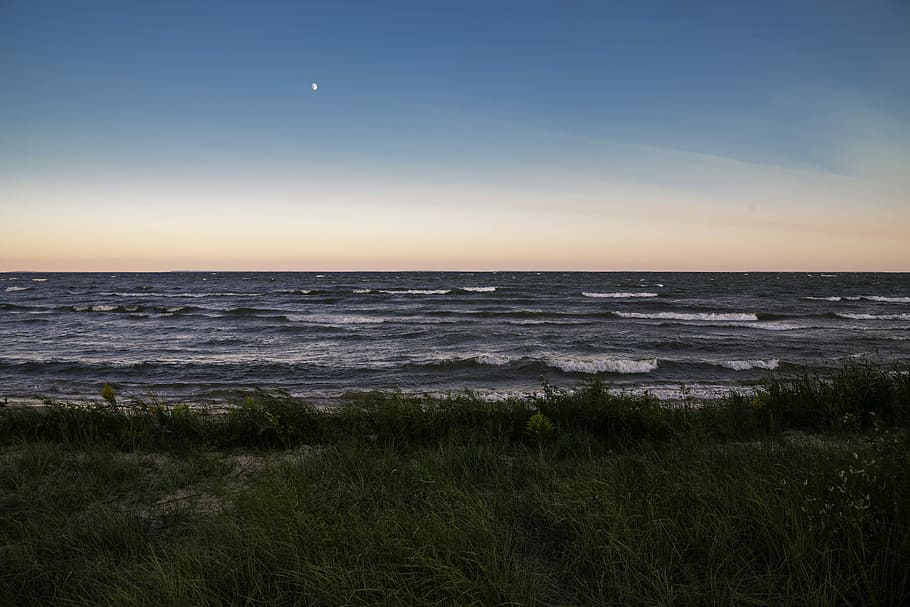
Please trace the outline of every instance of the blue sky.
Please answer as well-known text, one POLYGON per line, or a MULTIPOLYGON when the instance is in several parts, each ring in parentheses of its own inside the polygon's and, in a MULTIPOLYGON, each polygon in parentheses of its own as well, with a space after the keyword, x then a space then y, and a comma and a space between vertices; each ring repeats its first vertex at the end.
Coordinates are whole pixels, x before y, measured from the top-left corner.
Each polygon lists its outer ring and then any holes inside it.
POLYGON ((7 2, 0 4, 0 211, 6 218, 0 269, 168 269, 176 267, 255 269, 889 269, 910 270, 910 123, 910 7, 906 2, 496 2, 263 2, 7 2), (107 233, 114 250, 100 249, 92 229, 107 233))

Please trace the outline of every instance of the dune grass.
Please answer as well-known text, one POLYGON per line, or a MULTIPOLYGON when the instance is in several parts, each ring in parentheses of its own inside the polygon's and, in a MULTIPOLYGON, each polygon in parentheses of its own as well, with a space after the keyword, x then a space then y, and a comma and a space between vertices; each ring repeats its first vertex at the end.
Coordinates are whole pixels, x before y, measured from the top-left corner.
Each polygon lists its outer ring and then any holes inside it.
POLYGON ((771 377, 755 394, 698 406, 665 407, 651 398, 617 395, 595 380, 569 393, 546 386, 540 399, 492 403, 464 394, 442 399, 383 393, 362 395, 333 410, 318 409, 280 394, 256 392, 222 413, 144 403, 118 403, 115 395, 92 405, 53 403, 44 408, 0 408, 0 604, 183 605, 705 605, 898 605, 910 602, 910 435, 907 431, 910 375, 869 363, 857 363, 828 376, 771 377))

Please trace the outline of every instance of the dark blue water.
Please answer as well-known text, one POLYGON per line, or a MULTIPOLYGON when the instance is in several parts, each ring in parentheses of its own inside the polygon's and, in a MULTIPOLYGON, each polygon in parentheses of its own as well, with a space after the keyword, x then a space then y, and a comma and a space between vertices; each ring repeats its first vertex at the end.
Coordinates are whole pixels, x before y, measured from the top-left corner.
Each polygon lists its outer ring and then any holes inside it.
POLYGON ((573 385, 588 374, 597 374, 621 389, 649 390, 662 397, 675 397, 684 383, 693 395, 710 395, 758 380, 770 371, 840 366, 847 357, 865 357, 887 361, 910 358, 910 274, 519 273, 322 273, 0 274, 0 396, 96 397, 106 382, 122 393, 170 398, 217 398, 238 387, 278 388, 309 397, 334 397, 349 391, 397 388, 407 391, 447 392, 465 389, 508 394, 537 390, 542 378, 558 385, 573 385))

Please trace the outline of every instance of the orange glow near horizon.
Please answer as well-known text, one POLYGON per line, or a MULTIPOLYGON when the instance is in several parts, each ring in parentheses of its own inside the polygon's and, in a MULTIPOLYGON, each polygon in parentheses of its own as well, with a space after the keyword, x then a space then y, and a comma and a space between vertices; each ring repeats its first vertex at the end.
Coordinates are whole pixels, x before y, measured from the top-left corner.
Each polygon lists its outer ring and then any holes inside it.
POLYGON ((910 269, 910 205, 903 205, 903 188, 868 180, 808 175, 759 167, 750 173, 738 165, 723 167, 736 174, 735 186, 725 189, 669 188, 643 184, 562 179, 562 188, 537 191, 518 180, 503 185, 398 183, 389 180, 315 181, 304 184, 281 181, 181 183, 83 181, 57 184, 1 181, 0 271, 164 271, 175 270, 390 271, 423 270, 750 271, 906 271, 910 269), (874 198, 878 206, 858 212, 856 201, 874 198))

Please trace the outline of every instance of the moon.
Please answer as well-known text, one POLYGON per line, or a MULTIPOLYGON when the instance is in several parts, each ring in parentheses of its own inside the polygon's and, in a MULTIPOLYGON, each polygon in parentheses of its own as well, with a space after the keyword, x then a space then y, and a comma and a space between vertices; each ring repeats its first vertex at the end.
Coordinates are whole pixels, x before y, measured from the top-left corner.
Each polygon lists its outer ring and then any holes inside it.
POLYGON ((318 87, 318 84, 315 82, 314 81, 311 85, 311 87, 313 91, 317 91, 318 87))

